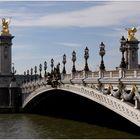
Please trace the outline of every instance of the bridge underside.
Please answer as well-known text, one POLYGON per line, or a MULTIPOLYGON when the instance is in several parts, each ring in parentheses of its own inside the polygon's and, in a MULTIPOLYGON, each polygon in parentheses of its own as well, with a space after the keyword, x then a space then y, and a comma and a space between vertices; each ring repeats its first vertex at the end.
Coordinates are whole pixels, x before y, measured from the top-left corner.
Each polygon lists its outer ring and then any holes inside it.
POLYGON ((131 133, 139 134, 140 130, 138 127, 126 119, 122 117, 114 112, 95 102, 94 102, 91 100, 76 94, 69 92, 61 90, 50 90, 39 95, 34 98, 25 106, 24 111, 26 112, 43 114, 51 116, 69 119, 91 123, 99 125, 116 129, 127 131, 131 133))

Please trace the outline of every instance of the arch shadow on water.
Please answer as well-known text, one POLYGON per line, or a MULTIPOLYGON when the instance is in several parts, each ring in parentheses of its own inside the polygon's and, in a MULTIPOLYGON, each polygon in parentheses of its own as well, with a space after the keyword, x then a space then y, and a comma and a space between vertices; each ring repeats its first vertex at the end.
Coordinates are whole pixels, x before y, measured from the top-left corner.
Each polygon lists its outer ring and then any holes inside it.
POLYGON ((54 117, 58 118, 62 118, 74 120, 87 123, 101 126, 126 132, 136 135, 140 137, 140 128, 126 119, 114 112, 95 102, 91 100, 75 94, 73 93, 60 90, 51 90, 53 91, 45 92, 36 97, 30 102, 27 105, 24 109, 25 112, 32 113, 40 114, 54 117))

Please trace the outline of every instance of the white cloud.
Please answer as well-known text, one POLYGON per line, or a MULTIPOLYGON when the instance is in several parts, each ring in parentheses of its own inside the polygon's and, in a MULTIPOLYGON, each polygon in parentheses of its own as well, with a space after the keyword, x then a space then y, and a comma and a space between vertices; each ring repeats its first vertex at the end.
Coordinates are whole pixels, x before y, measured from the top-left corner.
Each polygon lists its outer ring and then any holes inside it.
MULTIPOLYGON (((18 27, 29 26, 31 27, 34 26, 59 27, 73 27, 71 26, 80 27, 101 27, 115 25, 122 25, 124 28, 127 23, 134 25, 133 24, 139 25, 140 23, 140 14, 139 16, 140 10, 140 2, 108 2, 104 5, 101 5, 93 6, 79 10, 71 12, 68 11, 66 12, 51 14, 53 13, 45 13, 39 14, 32 11, 32 9, 26 13, 25 14, 24 8, 22 8, 18 11, 13 11, 13 9, 3 10, 5 9, 0 9, 0 17, 4 17, 5 15, 9 15, 9 17, 12 17, 11 25, 9 26, 20 26, 18 27)), ((36 65, 43 61, 48 60, 49 69, 50 67, 50 60, 51 58, 55 58, 55 63, 56 65, 58 61, 62 62, 62 56, 54 56, 50 54, 50 56, 41 55, 43 54, 38 55, 34 55, 37 53, 33 53, 32 48, 34 48, 28 45, 22 46, 17 45, 12 47, 16 50, 19 48, 21 50, 25 49, 24 50, 25 53, 21 52, 21 53, 15 51, 14 54, 13 60, 16 62, 19 70, 22 71, 29 68, 30 65, 36 65), (26 62, 25 64, 23 63, 26 62)), ((112 32, 107 33, 105 32, 100 32, 100 34, 104 34, 106 36, 110 34, 110 37, 123 35, 124 31, 122 30, 117 29, 116 33, 113 34, 112 32)), ((61 45, 74 48, 75 47, 80 47, 81 45, 76 43, 66 42, 58 42, 59 45, 61 45)), ((71 71, 72 65, 71 59, 70 55, 67 61, 68 61, 67 65, 66 63, 67 71, 71 71)), ((117 54, 116 49, 115 52, 113 47, 112 51, 107 52, 107 55, 116 56, 117 54)), ((78 66, 76 61, 76 69, 80 69, 84 67, 84 64, 79 62, 78 66)), ((96 58, 95 61, 90 63, 93 69, 91 70, 95 69, 95 64, 92 63, 97 63, 100 58, 96 58)), ((111 58, 108 64, 110 63, 110 66, 120 60, 114 60, 114 62, 113 63, 111 58)), ((139 32, 136 36, 140 36, 139 32)), ((94 32, 96 37, 97 32, 94 32)), ((118 54, 119 52, 119 47, 118 49, 118 54)))
POLYGON ((81 44, 73 43, 64 42, 60 42, 56 44, 61 45, 62 45, 62 46, 75 48, 77 47, 81 47, 81 44))
POLYGON ((28 15, 24 12, 21 12, 21 10, 18 14, 17 11, 2 11, 1 9, 0 16, 4 14, 3 13, 11 15, 13 17, 12 22, 12 26, 43 26, 62 27, 67 27, 71 26, 80 27, 95 27, 116 25, 121 24, 130 21, 128 22, 133 23, 135 24, 140 23, 138 19, 139 19, 139 17, 138 13, 140 13, 140 2, 107 2, 106 4, 102 5, 93 6, 80 10, 69 12, 70 11, 65 12, 52 14, 46 13, 42 13, 42 15, 35 13, 29 12, 28 15))

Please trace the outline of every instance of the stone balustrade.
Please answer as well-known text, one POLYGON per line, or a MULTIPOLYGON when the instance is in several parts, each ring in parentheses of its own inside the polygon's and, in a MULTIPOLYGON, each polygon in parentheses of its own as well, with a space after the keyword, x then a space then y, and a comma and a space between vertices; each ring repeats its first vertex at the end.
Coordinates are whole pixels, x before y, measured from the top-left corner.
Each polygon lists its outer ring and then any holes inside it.
POLYGON ((76 78, 74 79, 85 78, 101 78, 101 72, 102 74, 102 78, 140 78, 140 70, 126 70, 124 71, 120 69, 121 70, 115 70, 100 72, 101 71, 89 72, 85 73, 85 71, 79 72, 77 72, 73 74, 65 74, 63 77, 63 79, 69 79, 76 78))

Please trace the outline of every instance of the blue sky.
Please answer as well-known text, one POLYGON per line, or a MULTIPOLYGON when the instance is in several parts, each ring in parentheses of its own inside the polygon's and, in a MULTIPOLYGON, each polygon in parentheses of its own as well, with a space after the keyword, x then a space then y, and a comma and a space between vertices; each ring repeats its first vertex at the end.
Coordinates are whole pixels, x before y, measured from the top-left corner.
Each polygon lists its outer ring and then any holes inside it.
MULTIPOLYGON (((14 1, 6 2, 0 1, 0 18, 6 17, 11 19, 10 26, 10 32, 15 38, 13 39, 12 62, 14 62, 18 74, 23 72, 28 69, 46 61, 48 62, 48 71, 50 68, 50 59, 54 57, 55 65, 59 62, 62 62, 62 57, 64 53, 67 55, 67 61, 66 68, 69 73, 72 67, 71 54, 74 49, 77 54, 76 69, 83 69, 84 65, 84 50, 86 46, 88 47, 90 52, 89 63, 89 67, 92 71, 97 70, 100 63, 99 48, 99 44, 103 41, 106 46, 106 54, 104 58, 106 69, 107 70, 113 69, 120 64, 121 57, 121 53, 119 51, 120 44, 119 41, 123 34, 127 38, 127 33, 125 29, 134 26, 139 28, 140 24, 140 2, 138 1, 133 2, 131 1, 120 2, 114 1, 88 1, 90 2, 84 1, 79 2, 77 1, 70 2, 62 1, 64 2, 58 1, 42 1, 44 2, 34 1, 14 1)), ((138 30, 136 36, 139 40, 140 36, 140 31, 138 30)))

